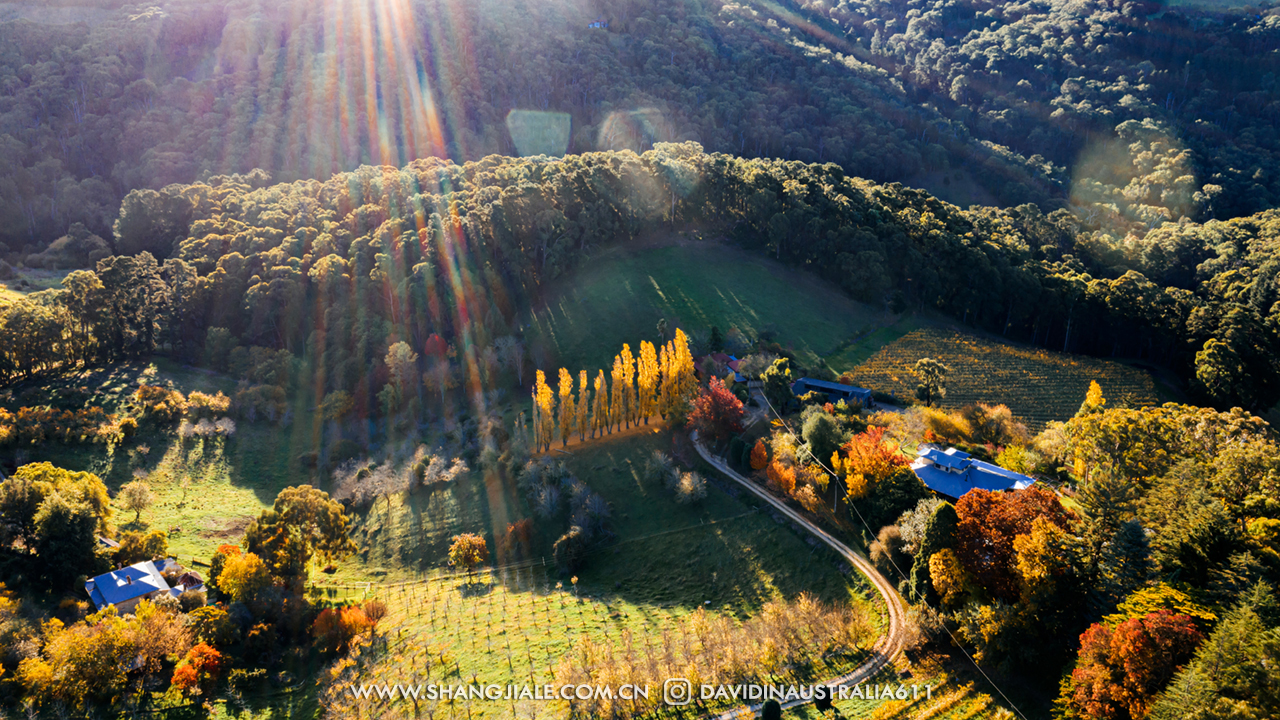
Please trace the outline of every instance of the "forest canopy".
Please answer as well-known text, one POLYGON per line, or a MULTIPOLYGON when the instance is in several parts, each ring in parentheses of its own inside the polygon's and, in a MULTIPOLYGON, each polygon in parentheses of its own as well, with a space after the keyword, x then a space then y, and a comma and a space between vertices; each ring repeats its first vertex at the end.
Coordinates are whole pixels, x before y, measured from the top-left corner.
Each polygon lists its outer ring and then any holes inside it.
POLYGON ((924 187, 956 202, 1074 208, 1085 226, 1120 239, 1167 221, 1237 218, 1272 207, 1280 195, 1276 140, 1278 16, 1271 10, 1242 14, 1154 3, 1062 0, 1003 4, 979 0, 817 1, 789 5, 671 0, 563 0, 533 3, 410 0, 382 3, 165 0, 151 3, 79 2, 81 23, 0 22, 0 238, 21 261, 80 224, 107 241, 122 200, 130 191, 261 169, 252 184, 325 177, 366 164, 400 166, 429 155, 463 162, 501 155, 651 149, 656 142, 695 140, 712 152, 838 164, 851 175, 924 187))
POLYGON ((429 158, 400 168, 367 166, 329 179, 263 186, 256 176, 216 176, 205 182, 128 195, 116 225, 119 238, 141 252, 100 259, 94 271, 74 271, 59 289, 37 292, 0 310, 0 373, 16 379, 78 362, 143 356, 159 348, 247 377, 265 387, 281 385, 295 359, 306 362, 325 392, 349 392, 363 408, 390 376, 389 347, 406 342, 405 363, 437 370, 437 382, 461 381, 478 391, 523 310, 538 299, 544 283, 589 261, 594 250, 650 232, 695 225, 714 229, 740 246, 816 272, 861 300, 937 310, 966 323, 1056 350, 1144 358, 1176 368, 1202 398, 1224 407, 1268 408, 1280 398, 1274 359, 1280 316, 1275 279, 1280 217, 1275 210, 1225 222, 1167 224, 1131 246, 1115 247, 1062 210, 1046 216, 1033 205, 962 210, 920 191, 848 177, 839 166, 707 154, 697 143, 661 144, 642 154, 626 151, 572 155, 561 159, 493 157, 462 165, 429 158))

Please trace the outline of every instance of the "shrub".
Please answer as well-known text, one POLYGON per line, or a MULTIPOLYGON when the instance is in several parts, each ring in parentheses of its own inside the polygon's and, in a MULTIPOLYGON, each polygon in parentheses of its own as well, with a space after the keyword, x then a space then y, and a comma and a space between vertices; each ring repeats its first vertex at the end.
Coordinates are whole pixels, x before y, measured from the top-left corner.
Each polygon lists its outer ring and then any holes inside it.
POLYGON ((573 526, 558 539, 553 546, 553 554, 558 567, 565 572, 575 572, 580 569, 588 549, 588 544, 586 534, 580 526, 573 526))
POLYGON ((645 480, 657 484, 661 484, 667 487, 672 487, 678 479, 678 471, 671 457, 656 449, 645 462, 643 473, 645 480))
POLYGON ((685 472, 680 475, 678 483, 675 489, 675 496, 678 503, 685 504, 693 503, 705 498, 707 493, 706 480, 697 472, 685 472))
POLYGON ((206 592, 192 590, 179 594, 178 599, 182 612, 189 613, 205 606, 207 602, 206 592))
POLYGON ((140 412, 141 417, 162 422, 170 422, 180 417, 186 412, 187 402, 181 392, 158 386, 141 385, 133 395, 133 401, 140 412))
POLYGON ((339 608, 327 608, 318 615, 313 625, 312 634, 316 643, 323 652, 334 652, 345 655, 353 640, 371 628, 372 624, 361 608, 348 606, 339 608))
POLYGON ((909 572, 911 563, 911 556, 905 552, 903 539, 899 528, 894 525, 882 527, 876 540, 871 543, 869 556, 872 562, 881 574, 895 582, 899 579, 900 574, 905 575, 909 572))
POLYGON ((229 409, 231 400, 221 392, 211 395, 198 391, 193 391, 188 395, 186 405, 186 417, 194 419, 210 419, 225 415, 229 409))

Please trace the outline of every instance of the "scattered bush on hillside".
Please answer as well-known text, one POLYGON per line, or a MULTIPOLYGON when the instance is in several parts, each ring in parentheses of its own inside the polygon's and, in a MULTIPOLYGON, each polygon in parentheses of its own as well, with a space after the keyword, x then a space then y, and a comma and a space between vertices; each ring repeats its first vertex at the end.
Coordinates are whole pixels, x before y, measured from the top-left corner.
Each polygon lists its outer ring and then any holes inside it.
POLYGON ((25 446, 38 445, 48 441, 69 443, 108 442, 131 435, 136 423, 127 429, 116 416, 107 414, 101 407, 88 407, 77 410, 60 410, 49 407, 22 407, 13 412, 0 408, 0 445, 14 445, 25 446))
POLYGON ((692 471, 681 473, 675 489, 675 499, 682 504, 692 504, 706 497, 707 491, 707 484, 705 479, 701 474, 692 471))

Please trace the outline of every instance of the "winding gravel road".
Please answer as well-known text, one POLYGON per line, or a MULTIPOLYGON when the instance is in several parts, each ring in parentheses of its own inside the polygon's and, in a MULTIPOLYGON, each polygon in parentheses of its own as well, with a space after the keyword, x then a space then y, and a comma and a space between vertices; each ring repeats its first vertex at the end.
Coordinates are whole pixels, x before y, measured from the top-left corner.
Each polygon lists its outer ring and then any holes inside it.
MULTIPOLYGON (((713 455, 697 438, 695 432, 693 440, 699 455, 723 474, 741 485, 831 548, 867 577, 883 597, 889 612, 889 625, 887 634, 880 638, 872 648, 872 656, 863 664, 850 673, 818 684, 840 686, 852 686, 869 680, 902 651, 905 629, 905 604, 892 583, 888 580, 860 553, 850 548, 729 467, 724 460, 713 455)), ((762 705, 754 706, 713 716, 717 720, 735 720, 758 715, 762 705)), ((800 706, 813 700, 797 699, 782 704, 784 709, 800 706)))

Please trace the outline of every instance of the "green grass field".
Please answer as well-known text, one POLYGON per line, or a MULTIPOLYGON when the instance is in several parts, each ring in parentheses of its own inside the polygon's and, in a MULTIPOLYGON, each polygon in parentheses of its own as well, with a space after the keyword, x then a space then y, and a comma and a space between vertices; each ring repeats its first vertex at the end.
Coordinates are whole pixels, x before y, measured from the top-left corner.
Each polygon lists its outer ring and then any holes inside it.
POLYGON ((624 341, 634 348, 642 340, 657 341, 656 322, 665 316, 673 330, 680 326, 686 333, 707 332, 716 325, 725 333, 734 326, 752 338, 765 329, 775 330, 779 343, 793 348, 802 362, 811 363, 848 340, 881 323, 884 312, 851 300, 836 288, 813 275, 740 250, 713 244, 692 244, 637 249, 619 248, 605 252, 584 263, 583 268, 548 289, 545 303, 528 316, 525 326, 535 365, 545 368, 564 366, 575 370, 608 367, 624 341))
POLYGON ((837 372, 852 369, 855 383, 882 392, 894 392, 900 397, 912 398, 918 380, 912 370, 916 360, 929 356, 950 366, 946 395, 940 406, 951 408, 974 402, 1005 404, 1035 432, 1051 420, 1065 420, 1075 415, 1092 379, 1098 381, 1113 404, 1153 405, 1160 401, 1150 373, 1119 363, 1076 355, 1065 354, 988 339, 954 329, 929 325, 907 332, 852 368, 830 363, 837 372))

